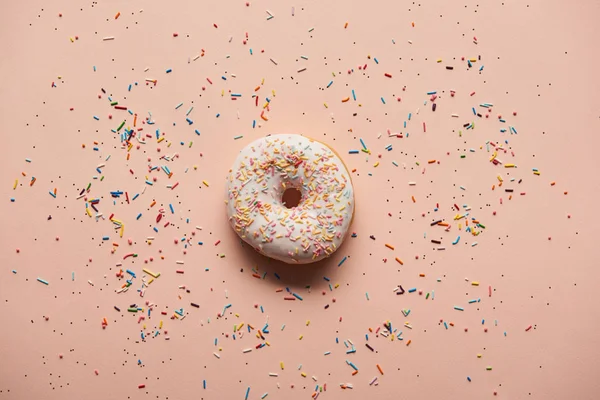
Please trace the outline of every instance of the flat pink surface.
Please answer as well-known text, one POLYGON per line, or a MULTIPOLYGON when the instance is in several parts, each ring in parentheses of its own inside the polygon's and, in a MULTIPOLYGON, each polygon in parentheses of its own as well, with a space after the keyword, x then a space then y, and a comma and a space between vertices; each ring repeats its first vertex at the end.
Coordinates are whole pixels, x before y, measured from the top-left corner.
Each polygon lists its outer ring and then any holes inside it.
POLYGON ((310 399, 317 385, 320 399, 598 399, 600 347, 598 302, 597 197, 600 189, 598 80, 598 1, 437 1, 433 2, 255 1, 247 7, 244 1, 132 1, 82 2, 36 0, 6 3, 0 21, 3 49, 0 65, 3 154, 0 160, 3 224, 0 233, 0 399, 245 399, 261 399, 310 399), (280 132, 302 133, 331 145, 353 171, 357 207, 351 237, 331 258, 315 265, 292 267, 267 260, 242 244, 226 223, 223 180, 238 151, 257 137, 280 132), (136 273, 128 292, 116 293, 130 276, 116 277, 121 268, 136 273), (130 150, 119 139, 124 129, 134 129, 144 144, 132 137, 130 150), (144 288, 144 267, 162 275, 144 288), (123 238, 108 217, 112 215, 125 226, 123 238), (385 322, 391 320, 393 336, 382 337, 385 322), (137 113, 113 109, 111 99, 137 113), (288 290, 304 300, 285 301, 288 290), (126 311, 133 303, 144 309, 135 314, 126 311), (362 148, 361 137, 370 153, 348 154, 362 148), (501 165, 490 162, 495 150, 501 165), (443 219, 451 227, 430 224, 443 219), (407 292, 395 295, 398 284, 407 292))

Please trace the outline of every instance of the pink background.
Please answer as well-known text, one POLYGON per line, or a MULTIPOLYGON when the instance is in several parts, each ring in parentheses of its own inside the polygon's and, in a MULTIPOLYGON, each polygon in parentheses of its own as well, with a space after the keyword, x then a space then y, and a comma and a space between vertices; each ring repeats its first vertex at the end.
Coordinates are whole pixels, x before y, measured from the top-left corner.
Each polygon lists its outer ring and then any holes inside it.
POLYGON ((328 2, 240 1, 134 1, 80 2, 32 0, 5 4, 0 25, 4 48, 0 63, 3 154, 0 162, 3 223, 0 235, 0 399, 243 399, 249 386, 249 399, 310 399, 316 385, 328 384, 322 399, 408 398, 481 399, 540 399, 598 399, 599 334, 596 206, 600 185, 597 55, 599 3, 594 1, 328 2), (331 258, 315 265, 292 267, 269 261, 243 246, 228 226, 224 212, 224 177, 240 148, 258 137, 279 132, 302 133, 333 146, 352 171, 357 206, 352 231, 356 233, 331 258), (111 108, 107 96, 137 113, 139 133, 153 135, 127 158, 117 136, 111 132, 124 119, 133 128, 133 115, 111 108), (471 206, 470 215, 486 226, 477 238, 458 228, 454 204, 471 206), (269 321, 268 345, 257 350, 256 330, 232 340, 233 326, 242 322, 260 329, 269 321), (78 192, 92 182, 88 198, 101 198, 97 207, 105 219, 89 218, 78 192), (138 275, 128 293, 115 293, 125 280, 115 277, 120 262, 138 275), (509 169, 491 164, 485 142, 504 143, 498 158, 519 168, 509 169), (154 302, 153 316, 139 324, 127 305, 154 302), (402 342, 371 333, 387 320, 404 333, 402 342), (109 191, 143 192, 145 176, 158 180, 134 201, 111 198, 109 191), (142 268, 146 267, 161 274, 139 298, 142 268), (489 119, 475 117, 470 110, 482 103, 495 104, 489 119), (121 239, 108 218, 112 213, 126 225, 121 239), (266 95, 271 99, 267 122, 259 118, 266 95), (452 224, 450 232, 429 223, 439 218, 452 224), (169 167, 172 179, 159 170, 148 173, 148 165, 169 167), (284 301, 286 286, 304 300, 284 301), (165 323, 158 336, 141 341, 140 332, 152 337, 161 319, 165 323), (398 296, 392 291, 398 285, 418 291, 398 296), (182 321, 169 318, 181 306, 187 315, 182 321), (429 91, 437 91, 437 110, 432 113, 429 91), (347 154, 361 148, 360 137, 372 153, 347 154), (349 355, 343 341, 352 340, 357 352, 349 355), (154 224, 160 207, 167 210, 160 224, 154 224), (460 59, 482 57, 470 68, 460 59), (165 141, 156 144, 155 128, 164 133, 165 141), (141 124, 151 111, 155 125, 141 124), (387 138, 387 129, 406 137, 387 138), (223 318, 216 318, 226 304, 231 304, 223 318), (499 132, 512 125, 519 134, 499 132), (360 368, 355 376, 346 359, 360 368), (184 115, 193 104, 190 125, 184 115), (429 240, 442 240, 443 252, 429 240), (180 240, 185 237, 192 241, 186 250, 180 240), (243 97, 230 101, 229 90, 243 97), (122 260, 131 251, 140 257, 122 260), (158 158, 178 154, 171 162, 158 158), (475 130, 462 128, 475 121, 475 130), (377 375, 379 386, 368 384, 377 375))

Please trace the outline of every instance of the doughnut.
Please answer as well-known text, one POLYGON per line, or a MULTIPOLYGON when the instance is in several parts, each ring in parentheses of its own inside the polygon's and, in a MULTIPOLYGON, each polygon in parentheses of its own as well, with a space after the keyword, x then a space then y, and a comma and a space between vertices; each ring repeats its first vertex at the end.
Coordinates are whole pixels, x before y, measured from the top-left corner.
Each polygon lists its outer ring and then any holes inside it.
POLYGON ((319 261, 332 255, 340 246, 346 237, 354 216, 354 190, 350 175, 344 163, 336 152, 323 143, 296 134, 279 134, 258 139, 242 149, 227 177, 226 205, 229 224, 241 239, 265 256, 291 264, 305 264, 319 261))

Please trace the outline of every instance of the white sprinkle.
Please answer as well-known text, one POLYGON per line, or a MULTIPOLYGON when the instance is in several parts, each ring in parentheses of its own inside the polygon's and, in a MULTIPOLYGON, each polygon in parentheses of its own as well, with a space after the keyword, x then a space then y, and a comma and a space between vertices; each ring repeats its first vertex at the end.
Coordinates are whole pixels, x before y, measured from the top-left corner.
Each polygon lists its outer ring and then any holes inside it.
POLYGON ((110 37, 105 37, 104 36, 103 41, 114 40, 114 36, 108 36, 110 37))
POLYGON ((216 358, 220 359, 221 358, 220 355, 215 352, 213 354, 216 358))

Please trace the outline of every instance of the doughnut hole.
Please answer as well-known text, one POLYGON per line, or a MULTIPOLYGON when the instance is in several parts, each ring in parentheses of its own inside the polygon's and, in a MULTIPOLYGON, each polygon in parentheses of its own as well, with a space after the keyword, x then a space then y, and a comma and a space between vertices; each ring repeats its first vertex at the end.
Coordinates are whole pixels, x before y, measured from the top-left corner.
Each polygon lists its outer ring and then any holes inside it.
POLYGON ((285 207, 289 209, 297 207, 300 203, 302 198, 302 194, 299 189, 295 188, 289 188, 284 191, 282 198, 282 203, 285 207))

